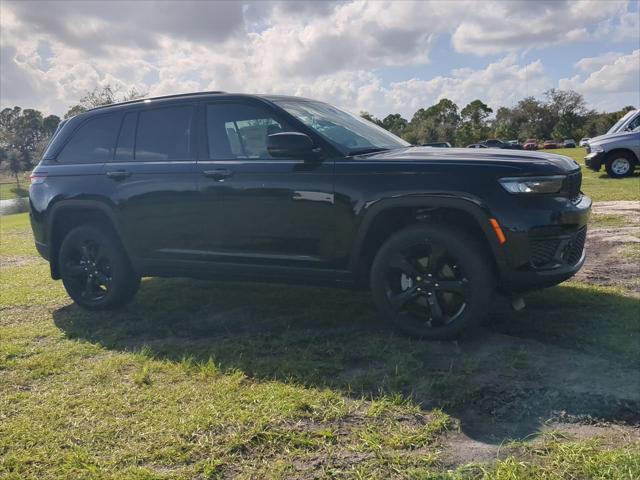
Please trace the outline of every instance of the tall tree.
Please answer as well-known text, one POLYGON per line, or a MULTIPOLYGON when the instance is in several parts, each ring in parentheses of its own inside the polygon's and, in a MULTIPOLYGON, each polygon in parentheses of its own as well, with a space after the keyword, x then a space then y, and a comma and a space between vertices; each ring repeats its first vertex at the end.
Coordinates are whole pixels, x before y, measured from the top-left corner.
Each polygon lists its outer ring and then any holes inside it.
POLYGON ((457 137, 457 144, 461 146, 486 139, 489 135, 490 130, 487 121, 488 117, 493 111, 490 107, 477 98, 465 106, 461 111, 461 122, 457 137))
POLYGON ((584 125, 588 113, 590 113, 586 107, 586 103, 583 96, 579 93, 571 90, 560 90, 552 89, 545 92, 548 107, 555 119, 555 125, 552 133, 555 138, 571 138, 576 137, 580 128, 584 125))
POLYGON ((399 114, 395 113, 396 114, 389 114, 382 120, 381 125, 384 128, 395 134, 395 135, 402 136, 408 125, 408 121, 399 114))
POLYGON ((413 143, 448 142, 455 143, 456 139, 456 131, 460 122, 460 118, 457 105, 449 99, 443 98, 438 103, 427 108, 420 108, 414 115, 405 134, 405 139, 413 143))

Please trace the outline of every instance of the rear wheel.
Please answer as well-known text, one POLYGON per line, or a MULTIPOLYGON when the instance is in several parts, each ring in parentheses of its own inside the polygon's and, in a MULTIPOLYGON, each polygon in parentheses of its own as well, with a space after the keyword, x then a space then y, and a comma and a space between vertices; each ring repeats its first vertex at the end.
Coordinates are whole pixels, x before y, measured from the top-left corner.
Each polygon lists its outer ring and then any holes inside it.
POLYGON ((494 276, 485 251, 463 232, 445 225, 415 225, 402 230, 387 241, 381 248, 374 260, 371 273, 371 284, 374 300, 380 312, 385 319, 402 331, 416 337, 430 339, 449 339, 477 324, 485 317, 494 294, 494 276))
POLYGON ((633 173, 635 162, 633 158, 629 153, 623 151, 621 152, 614 152, 605 160, 605 167, 609 176, 613 178, 621 178, 629 176, 633 173))
POLYGON ((131 300, 139 288, 140 278, 133 270, 126 255, 117 239, 114 235, 102 226, 90 224, 77 227, 70 231, 63 240, 59 254, 59 269, 63 283, 68 294, 78 305, 91 310, 103 310, 117 308, 131 300))

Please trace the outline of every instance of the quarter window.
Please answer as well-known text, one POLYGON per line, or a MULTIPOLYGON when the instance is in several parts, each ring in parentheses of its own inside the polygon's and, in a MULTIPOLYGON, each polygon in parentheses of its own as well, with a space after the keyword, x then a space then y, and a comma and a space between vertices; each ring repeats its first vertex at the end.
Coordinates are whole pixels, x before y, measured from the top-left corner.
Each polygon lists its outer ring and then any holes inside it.
POLYGON ((190 160, 194 158, 191 146, 191 139, 193 107, 189 106, 177 106, 144 111, 140 112, 135 140, 135 161, 190 160))
POLYGON ((207 104, 207 132, 209 155, 209 159, 234 158, 246 158, 250 159, 271 158, 267 149, 267 137, 271 134, 290 130, 283 122, 277 119, 266 109, 259 106, 229 103, 207 104))
POLYGON ((113 158, 117 135, 120 124, 120 115, 106 115, 92 118, 87 121, 78 128, 64 147, 57 157, 57 161, 61 163, 103 163, 109 161, 113 158))

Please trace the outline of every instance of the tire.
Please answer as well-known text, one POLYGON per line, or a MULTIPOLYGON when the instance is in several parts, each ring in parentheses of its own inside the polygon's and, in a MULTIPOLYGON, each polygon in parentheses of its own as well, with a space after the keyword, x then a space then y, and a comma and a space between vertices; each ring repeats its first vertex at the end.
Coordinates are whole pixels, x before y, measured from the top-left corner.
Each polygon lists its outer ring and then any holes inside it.
POLYGON ((605 167, 609 176, 613 178, 622 178, 630 176, 633 174, 635 164, 635 160, 631 154, 627 152, 622 151, 620 152, 614 152, 608 156, 605 162, 605 167))
POLYGON ((86 224, 73 229, 63 238, 58 257, 60 274, 67 293, 79 306, 89 310, 111 310, 122 306, 133 298, 140 286, 140 278, 134 271, 118 239, 103 226, 95 224, 86 224))
POLYGON ((415 225, 406 228, 391 237, 379 250, 373 262, 370 279, 373 299, 382 317, 396 328, 413 337, 436 340, 453 338, 479 324, 487 314, 495 292, 495 280, 492 266, 484 249, 463 232, 446 225, 415 225))

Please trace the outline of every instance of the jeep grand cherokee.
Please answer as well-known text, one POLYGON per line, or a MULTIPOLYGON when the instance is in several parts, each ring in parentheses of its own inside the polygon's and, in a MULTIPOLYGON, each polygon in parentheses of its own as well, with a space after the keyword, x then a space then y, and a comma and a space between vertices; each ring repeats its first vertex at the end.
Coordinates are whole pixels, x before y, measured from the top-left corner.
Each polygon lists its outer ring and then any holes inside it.
POLYGON ((414 146, 365 120, 324 103, 296 97, 207 92, 140 100, 96 108, 63 122, 33 173, 30 189, 30 217, 38 251, 50 262, 52 278, 61 279, 71 299, 86 309, 118 308, 133 298, 143 276, 180 276, 369 288, 381 315, 403 331, 423 338, 449 338, 483 319, 495 291, 511 295, 559 283, 575 274, 585 261, 584 244, 591 200, 580 192, 581 176, 579 164, 564 156, 523 151, 488 149, 438 149, 414 146))

